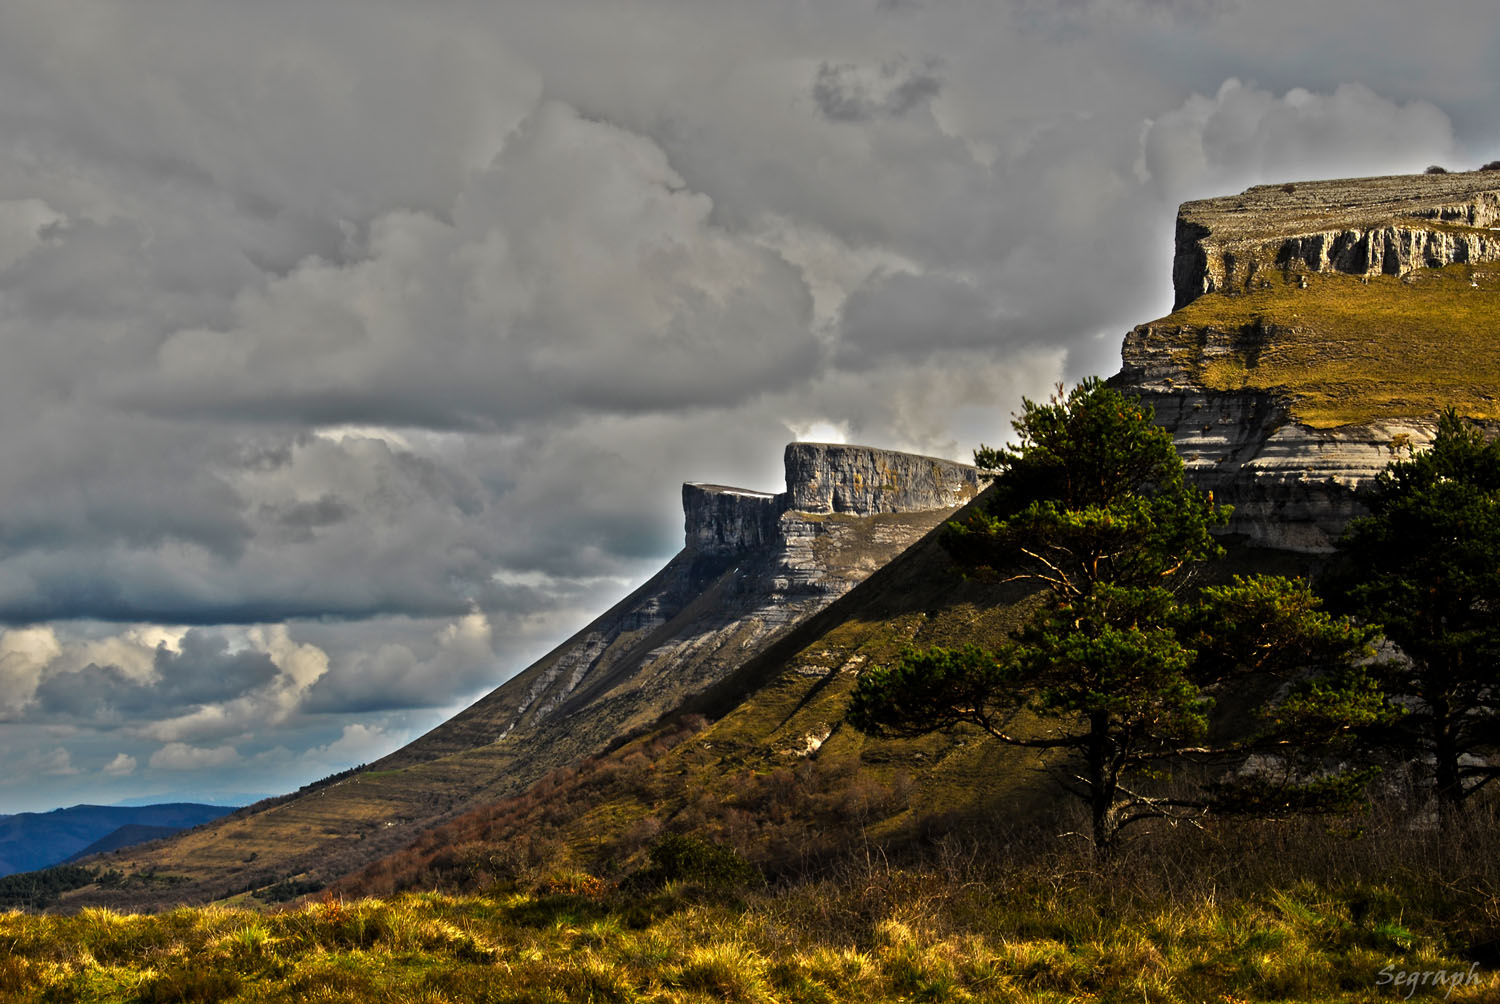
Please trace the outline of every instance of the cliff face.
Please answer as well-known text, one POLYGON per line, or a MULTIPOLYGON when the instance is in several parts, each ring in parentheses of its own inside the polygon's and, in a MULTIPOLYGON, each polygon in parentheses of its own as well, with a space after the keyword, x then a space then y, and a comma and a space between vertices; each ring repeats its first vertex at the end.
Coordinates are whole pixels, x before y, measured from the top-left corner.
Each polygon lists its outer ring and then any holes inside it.
POLYGON ((1239 195, 1185 203, 1178 212, 1173 275, 1176 311, 1206 293, 1247 290, 1278 270, 1335 271, 1360 276, 1403 275, 1420 268, 1500 261, 1500 177, 1493 171, 1256 186, 1239 195))
POLYGON ((864 515, 957 507, 978 493, 979 481, 975 467, 923 456, 863 447, 834 444, 793 443, 787 447, 785 460, 790 509, 813 513, 846 513, 864 515))
POLYGON ((1229 529, 1267 546, 1314 552, 1330 551, 1348 520, 1361 512, 1358 493, 1404 446, 1419 448, 1429 443, 1438 410, 1449 403, 1475 418, 1492 420, 1500 370, 1493 344, 1500 332, 1500 276, 1484 264, 1500 260, 1500 177, 1492 172, 1259 186, 1237 196, 1186 203, 1179 212, 1173 275, 1176 307, 1170 317, 1135 328, 1125 337, 1117 385, 1154 405, 1159 423, 1171 431, 1193 480, 1236 509, 1229 529))
MULTIPOLYGON (((700 483, 684 484, 685 548, 658 575, 544 659, 462 714, 393 756, 404 761, 469 747, 539 728, 556 715, 572 737, 595 733, 602 742, 654 717, 715 680, 786 629, 837 599, 979 492, 979 472, 971 466, 900 452, 836 444, 792 443, 785 450, 786 491, 774 494, 700 483)), ((569 759, 581 753, 568 741, 569 759)))
POLYGON ((789 511, 813 514, 843 514, 859 516, 956 508, 976 495, 980 487, 978 470, 971 466, 946 460, 869 447, 818 443, 791 443, 785 449, 786 492, 773 494, 702 483, 688 483, 683 486, 686 548, 702 554, 728 554, 786 541, 781 515, 789 511))

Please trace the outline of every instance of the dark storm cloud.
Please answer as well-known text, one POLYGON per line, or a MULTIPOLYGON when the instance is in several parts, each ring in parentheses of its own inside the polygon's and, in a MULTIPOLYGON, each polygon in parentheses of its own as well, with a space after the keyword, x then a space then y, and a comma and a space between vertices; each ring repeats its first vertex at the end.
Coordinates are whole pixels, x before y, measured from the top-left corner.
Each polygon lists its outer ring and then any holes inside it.
POLYGON ((928 68, 907 68, 898 61, 881 65, 876 73, 863 72, 853 64, 830 65, 825 63, 820 66, 812 90, 813 99, 822 114, 830 120, 841 122, 861 122, 884 116, 900 116, 937 96, 942 90, 942 80, 928 68))
MULTIPOLYGON (((919 358, 943 349, 988 347, 1005 338, 1002 322, 993 303, 974 283, 943 276, 896 273, 874 277, 871 282, 853 291, 845 303, 839 357, 841 364, 855 370, 872 367, 888 356, 919 358)), ((1025 346, 1007 339, 1017 350, 1025 346)))
POLYGON ((707 480, 778 490, 782 444, 794 435, 833 435, 961 457, 979 440, 996 441, 1021 394, 1116 365, 1121 333, 1170 305, 1170 227, 1177 201, 1266 181, 1478 164, 1500 156, 1500 28, 1488 2, 1081 0, 987 4, 631 2, 607 5, 342 0, 197 3, 15 0, 0 9, 0 622, 0 713, 51 784, 138 783, 250 765, 272 772, 360 757, 433 721, 415 712, 485 689, 629 589, 681 544, 680 481, 707 480))
POLYGON ((313 501, 286 503, 279 505, 266 504, 261 511, 270 521, 286 530, 292 539, 307 541, 313 539, 313 531, 345 521, 355 514, 354 509, 334 496, 326 494, 313 501))
POLYGON ((35 694, 41 715, 112 721, 162 716, 201 705, 230 699, 269 683, 279 672, 267 653, 249 650, 230 652, 225 638, 200 631, 189 631, 182 640, 180 652, 158 647, 154 661, 155 679, 146 682, 132 677, 118 666, 89 663, 79 669, 50 676, 40 683, 35 694))

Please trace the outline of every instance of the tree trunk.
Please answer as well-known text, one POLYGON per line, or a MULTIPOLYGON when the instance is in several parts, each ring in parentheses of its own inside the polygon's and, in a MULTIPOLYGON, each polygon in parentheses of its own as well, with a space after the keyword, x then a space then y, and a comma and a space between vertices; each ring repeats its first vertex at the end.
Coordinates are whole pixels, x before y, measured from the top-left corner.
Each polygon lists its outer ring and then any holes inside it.
POLYGON ((1090 716, 1090 730, 1086 751, 1086 777, 1089 788, 1093 843, 1095 860, 1100 863, 1108 860, 1114 851, 1118 829, 1114 808, 1116 789, 1114 773, 1111 769, 1111 745, 1109 741, 1109 714, 1096 712, 1090 716))
POLYGON ((1446 701, 1432 702, 1436 793, 1442 807, 1446 810, 1462 809, 1465 795, 1459 769, 1460 752, 1456 738, 1456 723, 1446 701))

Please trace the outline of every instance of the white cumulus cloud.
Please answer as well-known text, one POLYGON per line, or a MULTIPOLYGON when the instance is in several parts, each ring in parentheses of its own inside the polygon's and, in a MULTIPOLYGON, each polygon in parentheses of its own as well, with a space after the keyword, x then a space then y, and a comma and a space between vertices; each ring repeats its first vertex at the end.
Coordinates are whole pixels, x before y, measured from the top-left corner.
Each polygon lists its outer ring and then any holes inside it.
POLYGON ((120 752, 111 761, 102 768, 104 774, 114 777, 123 777, 132 774, 138 766, 138 760, 133 756, 120 752))
POLYGON ((176 771, 192 771, 223 767, 236 762, 241 758, 234 746, 224 745, 216 747, 197 747, 181 742, 172 742, 166 744, 152 754, 149 760, 149 766, 156 769, 176 771))

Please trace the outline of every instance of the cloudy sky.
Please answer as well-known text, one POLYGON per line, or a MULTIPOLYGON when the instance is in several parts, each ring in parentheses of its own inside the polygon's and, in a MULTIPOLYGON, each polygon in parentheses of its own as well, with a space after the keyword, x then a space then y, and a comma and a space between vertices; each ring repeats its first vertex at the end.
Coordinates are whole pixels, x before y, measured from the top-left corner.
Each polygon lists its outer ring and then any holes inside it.
POLYGON ((1490 0, 931 0, 615 0, 423 0, 4 0, 0 15, 0 689, 0 814, 91 801, 280 791, 385 753, 507 677, 648 575, 680 545, 679 482, 695 479, 777 489, 782 445, 792 438, 839 438, 962 458, 981 440, 1000 440, 1021 395, 1114 367, 1123 331, 1170 308, 1170 233, 1176 203, 1261 182, 1469 167, 1500 157, 1500 25, 1490 0))

